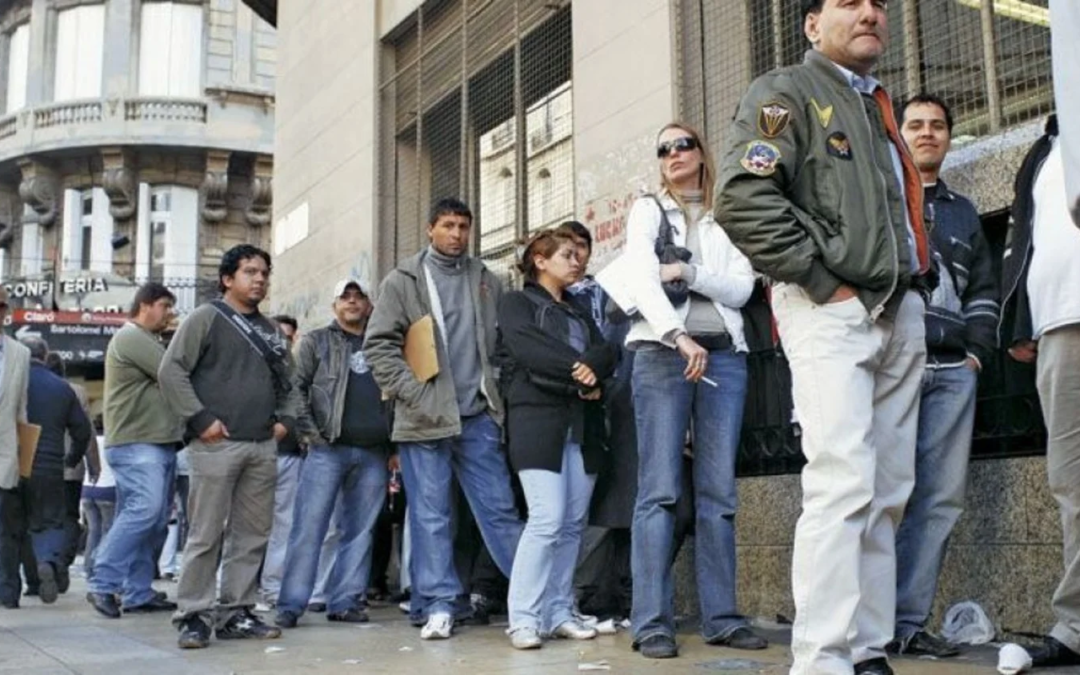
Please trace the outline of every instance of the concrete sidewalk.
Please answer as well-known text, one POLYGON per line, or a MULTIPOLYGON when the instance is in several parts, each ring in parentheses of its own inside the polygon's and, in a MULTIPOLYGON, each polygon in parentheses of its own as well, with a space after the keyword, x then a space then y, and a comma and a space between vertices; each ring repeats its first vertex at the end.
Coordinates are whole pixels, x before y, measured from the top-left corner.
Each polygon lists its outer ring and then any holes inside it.
MULTIPOLYGON (((85 585, 82 579, 73 579, 71 591, 52 606, 44 606, 35 598, 24 598, 20 610, 0 610, 0 673, 43 675, 76 673, 110 675, 150 673, 156 675, 199 673, 228 675, 232 673, 408 673, 481 675, 490 673, 549 674, 582 672, 585 664, 606 664, 612 673, 634 674, 681 673, 703 675, 710 673, 784 675, 790 662, 784 632, 769 633, 776 645, 763 652, 744 652, 708 646, 690 631, 680 636, 681 659, 649 662, 631 651, 627 633, 584 642, 552 641, 536 652, 513 651, 504 634, 505 624, 486 627, 461 627, 450 641, 424 642, 396 608, 376 608, 372 613, 373 623, 360 626, 327 623, 324 615, 305 615, 300 626, 274 641, 213 642, 209 650, 179 651, 168 615, 140 615, 111 620, 98 616, 84 600, 85 585)), ((899 659, 893 664, 900 675, 971 675, 995 673, 996 651, 981 648, 947 661, 899 659)), ((1046 673, 1077 673, 1080 669, 1042 670, 1046 673)), ((172 595, 176 585, 163 584, 159 587, 172 595)))

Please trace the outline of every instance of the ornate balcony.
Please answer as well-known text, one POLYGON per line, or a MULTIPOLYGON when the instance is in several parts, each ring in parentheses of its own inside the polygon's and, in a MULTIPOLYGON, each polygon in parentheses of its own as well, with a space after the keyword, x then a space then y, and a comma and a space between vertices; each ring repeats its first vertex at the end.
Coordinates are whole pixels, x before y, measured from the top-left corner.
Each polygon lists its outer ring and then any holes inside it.
POLYGON ((273 146, 272 96, 242 91, 223 91, 207 90, 208 98, 130 97, 74 100, 24 109, 0 119, 0 164, 29 154, 86 147, 90 148, 111 145, 142 145, 217 148, 233 151, 271 154, 273 146))

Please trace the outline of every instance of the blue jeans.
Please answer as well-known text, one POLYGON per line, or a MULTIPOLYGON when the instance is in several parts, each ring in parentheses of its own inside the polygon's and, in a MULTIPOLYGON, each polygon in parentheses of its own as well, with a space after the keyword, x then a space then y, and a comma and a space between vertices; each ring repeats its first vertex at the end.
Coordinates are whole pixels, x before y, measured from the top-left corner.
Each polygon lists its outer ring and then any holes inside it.
POLYGON ((122 594, 122 605, 129 607, 145 604, 153 599, 154 552, 156 544, 167 527, 176 469, 176 450, 152 444, 137 443, 106 448, 107 460, 115 476, 117 492, 116 514, 112 526, 101 542, 94 560, 94 573, 88 584, 90 592, 106 594, 122 594))
POLYGON ((596 476, 585 473, 581 448, 577 443, 567 442, 563 452, 561 472, 533 469, 518 471, 528 507, 528 518, 521 536, 510 581, 508 602, 510 631, 526 628, 549 634, 563 623, 573 619, 574 598, 573 576, 596 476))
POLYGON ((487 413, 462 419, 462 435, 428 442, 399 443, 399 454, 409 507, 408 512, 411 542, 410 574, 411 580, 411 617, 415 622, 433 613, 453 613, 456 601, 463 589, 454 567, 451 521, 452 500, 451 495, 452 479, 456 476, 474 514, 483 538, 493 559, 505 576, 509 577, 523 526, 515 506, 507 460, 501 448, 501 429, 487 413))
POLYGON ((672 563, 676 504, 682 484, 683 452, 688 429, 693 429, 693 478, 696 512, 695 565, 703 636, 708 640, 725 637, 747 623, 736 611, 736 559, 734 520, 737 508, 735 466, 747 385, 746 355, 720 350, 709 353, 706 375, 719 386, 688 382, 683 374, 687 363, 677 351, 666 348, 649 348, 636 351, 633 369, 634 402, 639 452, 638 490, 632 526, 632 567, 633 589, 631 620, 634 641, 638 642, 657 634, 674 636, 674 586, 672 563))
POLYGON ((300 615, 306 610, 315 584, 321 549, 340 492, 344 517, 340 518, 341 536, 336 560, 331 570, 327 591, 327 610, 333 614, 356 608, 365 590, 370 571, 373 528, 385 498, 388 480, 386 453, 357 447, 334 445, 312 447, 302 465, 293 515, 293 526, 289 537, 283 578, 277 604, 278 610, 300 615))
POLYGON ((896 638, 904 639, 924 629, 930 614, 949 537, 962 511, 974 421, 978 375, 966 366, 949 368, 926 369, 923 376, 916 448, 916 476, 914 489, 908 501, 896 540, 897 578, 896 638))

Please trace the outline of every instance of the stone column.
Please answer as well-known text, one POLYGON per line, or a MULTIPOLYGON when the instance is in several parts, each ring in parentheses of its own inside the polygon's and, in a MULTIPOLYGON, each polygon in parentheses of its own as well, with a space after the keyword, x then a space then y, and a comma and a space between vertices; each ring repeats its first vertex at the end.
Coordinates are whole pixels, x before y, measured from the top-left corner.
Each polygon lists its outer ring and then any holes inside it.
POLYGON ((55 60, 55 39, 47 30, 51 12, 48 0, 32 0, 31 12, 26 102, 27 108, 37 106, 51 98, 51 82, 47 80, 52 76, 52 66, 55 60))
POLYGON ((131 71, 134 36, 137 25, 135 18, 136 4, 131 0, 108 0, 105 9, 104 59, 102 75, 103 93, 106 98, 119 98, 135 92, 137 88, 137 81, 130 81, 135 76, 131 71))

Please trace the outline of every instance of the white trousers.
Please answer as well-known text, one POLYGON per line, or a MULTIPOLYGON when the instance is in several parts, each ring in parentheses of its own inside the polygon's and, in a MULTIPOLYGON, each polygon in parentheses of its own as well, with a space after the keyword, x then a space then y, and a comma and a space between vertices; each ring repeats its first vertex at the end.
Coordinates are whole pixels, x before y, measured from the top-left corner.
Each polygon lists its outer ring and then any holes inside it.
POLYGON ((907 292, 894 320, 880 319, 874 324, 858 298, 824 306, 813 303, 800 287, 780 283, 773 289, 773 304, 782 343, 792 370, 794 405, 802 430, 802 448, 808 462, 802 473, 803 509, 796 528, 792 572, 793 593, 796 612, 792 638, 793 664, 790 675, 851 675, 855 663, 885 656, 884 646, 894 637, 896 576, 895 535, 914 484, 918 409, 926 354, 923 298, 914 292, 907 292))

